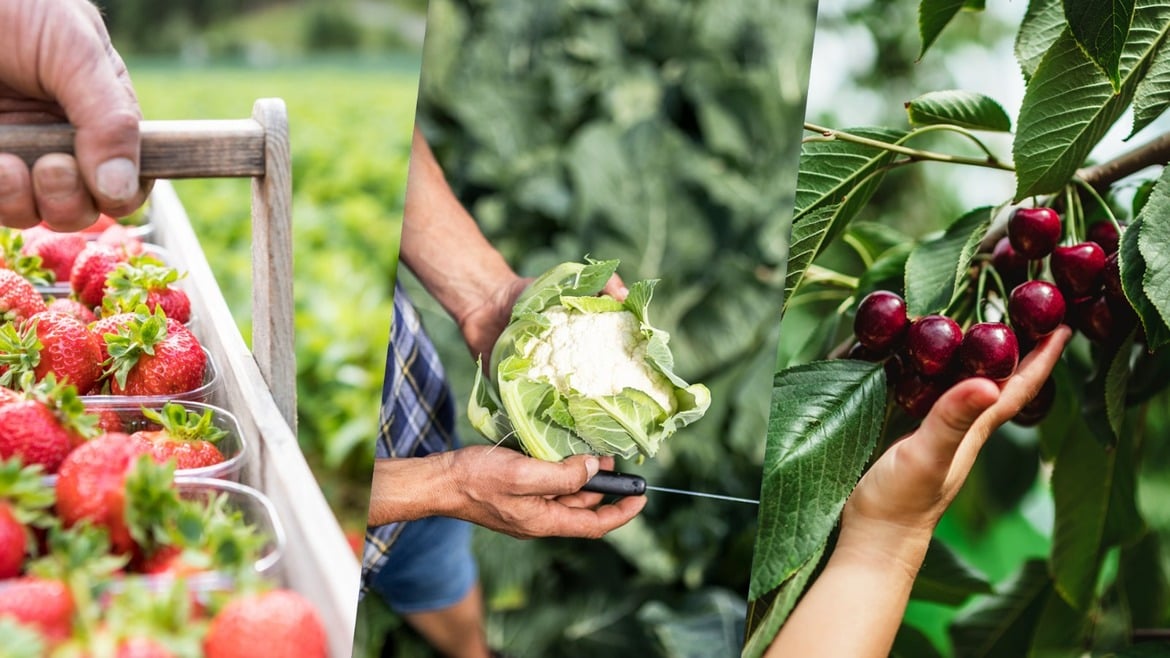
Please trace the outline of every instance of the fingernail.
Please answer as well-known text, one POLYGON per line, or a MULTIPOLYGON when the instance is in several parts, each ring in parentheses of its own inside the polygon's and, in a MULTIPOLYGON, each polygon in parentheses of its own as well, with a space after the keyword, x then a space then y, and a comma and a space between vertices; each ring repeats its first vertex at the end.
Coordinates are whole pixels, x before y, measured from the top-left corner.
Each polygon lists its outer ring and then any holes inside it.
POLYGON ((628 288, 623 286, 619 291, 622 296, 624 297, 628 296, 629 292, 628 288))
POLYGON ((114 158, 99 165, 96 171, 96 184, 100 194, 114 201, 126 201, 132 199, 138 191, 138 171, 133 162, 126 158, 114 158))
POLYGON ((591 478, 600 470, 600 463, 598 458, 594 456, 591 456, 587 458, 585 463, 587 471, 587 475, 591 478))

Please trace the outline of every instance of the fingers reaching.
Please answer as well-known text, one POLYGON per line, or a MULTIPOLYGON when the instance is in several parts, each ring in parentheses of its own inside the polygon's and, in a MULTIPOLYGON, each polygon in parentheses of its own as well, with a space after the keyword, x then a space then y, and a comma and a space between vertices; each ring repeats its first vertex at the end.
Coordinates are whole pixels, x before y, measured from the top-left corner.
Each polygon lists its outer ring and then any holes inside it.
POLYGON ((630 292, 619 275, 614 273, 603 288, 602 293, 606 294, 619 301, 624 301, 630 292))

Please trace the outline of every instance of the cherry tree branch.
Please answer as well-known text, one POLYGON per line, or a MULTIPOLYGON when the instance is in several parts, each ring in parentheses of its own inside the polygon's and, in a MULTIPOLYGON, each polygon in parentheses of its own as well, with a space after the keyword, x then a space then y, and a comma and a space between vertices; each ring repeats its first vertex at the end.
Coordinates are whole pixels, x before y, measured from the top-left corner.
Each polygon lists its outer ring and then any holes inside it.
POLYGON ((1166 133, 1121 155, 1100 164, 1082 168, 1077 172, 1077 176, 1098 190, 1103 190, 1113 183, 1150 166, 1167 164, 1170 160, 1170 133, 1166 133))

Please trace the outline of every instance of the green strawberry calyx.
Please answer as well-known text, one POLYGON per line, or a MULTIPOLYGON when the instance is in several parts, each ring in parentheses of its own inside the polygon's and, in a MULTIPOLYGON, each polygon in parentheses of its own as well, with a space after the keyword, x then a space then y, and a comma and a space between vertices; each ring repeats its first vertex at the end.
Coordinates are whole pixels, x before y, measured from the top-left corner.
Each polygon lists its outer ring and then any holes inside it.
POLYGON ((25 466, 19 456, 0 461, 0 504, 7 504, 14 518, 23 525, 47 528, 52 524, 53 517, 49 510, 55 502, 55 490, 43 482, 44 471, 42 466, 38 464, 25 466))
POLYGON ((0 386, 14 388, 18 380, 24 373, 33 371, 40 363, 43 344, 39 339, 36 330, 39 319, 24 324, 23 329, 17 329, 16 324, 11 322, 0 325, 0 366, 4 366, 4 371, 0 375, 0 386))
POLYGON ((36 383, 34 373, 29 371, 20 374, 19 386, 26 396, 47 406, 52 412, 65 430, 84 440, 93 439, 101 433, 98 423, 99 418, 88 412, 75 386, 65 381, 58 382, 54 373, 48 373, 42 381, 36 383))
POLYGON ((116 333, 106 333, 104 337, 110 357, 106 364, 107 368, 106 375, 114 378, 120 387, 124 388, 130 371, 135 367, 143 354, 153 355, 155 346, 168 337, 167 316, 160 305, 152 314, 145 305, 139 304, 133 312, 135 317, 119 327, 116 333))
POLYGON ((134 311, 139 305, 146 304, 150 292, 170 289, 171 285, 185 276, 150 255, 137 255, 118 265, 107 276, 102 306, 102 314, 107 317, 119 313, 134 311))
POLYGON ((177 516, 182 506, 178 491, 173 484, 175 467, 174 462, 156 463, 150 455, 140 455, 126 476, 125 487, 125 523, 136 545, 146 554, 152 553, 160 546, 169 545, 171 521, 177 516))
POLYGON ((55 283, 56 277, 54 272, 43 267, 43 259, 39 256, 27 255, 21 252, 25 241, 20 230, 6 227, 0 227, 0 257, 6 265, 7 269, 13 270, 34 285, 47 286, 55 283))
POLYGON ((142 412, 144 417, 160 425, 166 432, 170 440, 181 442, 205 441, 214 444, 227 436, 227 432, 213 424, 213 412, 209 409, 200 414, 197 410, 189 410, 180 403, 167 402, 160 411, 143 407, 142 412))

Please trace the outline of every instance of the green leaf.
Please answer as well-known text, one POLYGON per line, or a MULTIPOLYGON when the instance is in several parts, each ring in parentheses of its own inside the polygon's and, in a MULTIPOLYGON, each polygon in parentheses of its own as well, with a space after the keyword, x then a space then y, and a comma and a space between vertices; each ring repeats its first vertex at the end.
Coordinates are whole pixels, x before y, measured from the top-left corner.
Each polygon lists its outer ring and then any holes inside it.
POLYGON ((911 599, 935 602, 950 606, 960 606, 972 595, 993 593, 991 586, 983 575, 966 563, 944 543, 936 538, 932 537, 925 559, 913 584, 911 599))
POLYGON ((887 224, 871 221, 857 221, 850 224, 845 237, 867 264, 891 248, 912 241, 905 233, 887 224))
POLYGON ((1150 199, 1139 218, 1142 224, 1138 228, 1138 247, 1145 264, 1145 271, 1142 281, 1142 289, 1146 297, 1157 311, 1164 324, 1170 322, 1170 252, 1167 248, 1170 238, 1170 191, 1170 185, 1166 181, 1170 174, 1164 173, 1150 199))
POLYGON ((983 94, 961 90, 947 90, 927 93, 905 104, 910 123, 917 126, 944 124, 956 125, 968 129, 1007 132, 1011 130, 1011 120, 1000 104, 993 99, 983 94))
POLYGON ((1030 79, 1034 74, 1045 54, 1066 29, 1067 25, 1065 21, 1061 0, 1030 0, 1027 11, 1017 34, 1015 45, 1015 54, 1025 78, 1030 79))
POLYGON ((1081 646, 1092 629, 1087 613, 1074 609, 1055 591, 1049 590, 1043 608, 1035 625, 1028 658, 1054 658, 1079 655, 1081 646))
POLYGON ((1148 72, 1139 83, 1135 91, 1133 106, 1134 114, 1134 124, 1128 139, 1136 134, 1163 114, 1170 104, 1170 45, 1164 40, 1158 49, 1148 72))
POLYGON ((918 59, 921 59, 943 30, 965 5, 965 0, 922 0, 919 5, 918 22, 922 44, 918 59))
POLYGON ((1122 234, 1119 249, 1119 261, 1123 290, 1127 298, 1139 317, 1145 330, 1149 349, 1155 350, 1170 341, 1170 331, 1150 299, 1146 295, 1143 285, 1147 269, 1145 261, 1139 250, 1139 237, 1144 221, 1145 207, 1142 213, 1122 234))
POLYGON ((1161 556, 1161 541, 1158 532, 1149 532, 1131 546, 1122 547, 1116 584, 1120 596, 1130 613, 1132 625, 1136 627, 1156 627, 1162 623, 1170 586, 1161 556))
POLYGON ((916 245, 911 241, 907 241, 893 247, 880 255, 866 271, 861 276, 854 296, 858 302, 866 295, 876 290, 889 290, 900 291, 904 283, 906 265, 909 257, 916 245))
MULTIPOLYGON (((826 206, 842 204, 855 188, 861 185, 875 172, 889 164, 894 159, 894 154, 883 148, 835 139, 823 141, 810 141, 803 145, 800 159, 793 219, 794 229, 805 216, 826 206)), ((903 131, 897 131, 885 128, 855 127, 842 131, 853 135, 888 143, 895 143, 907 134, 903 131)))
POLYGON ((1094 437, 1091 430, 1083 423, 1074 426, 1070 435, 1064 441, 1053 468, 1052 487, 1055 506, 1055 520, 1051 561, 1055 590, 1071 605, 1080 610, 1086 610, 1091 600, 1105 550, 1141 530, 1142 525, 1133 497, 1133 468, 1125 468, 1129 464, 1130 438, 1123 435, 1113 449, 1107 450, 1094 437))
POLYGON ((1161 642, 1153 643, 1143 642, 1143 643, 1121 649, 1099 653, 1094 653, 1092 658, 1170 658, 1170 643, 1161 642))
POLYGON ((883 429, 887 396, 884 370, 881 364, 849 360, 815 362, 791 368, 776 374, 769 420, 757 538, 749 596, 752 601, 785 582, 822 547, 836 523, 843 505, 856 484, 883 429))
POLYGON ((939 312, 946 308, 962 288, 970 263, 986 233, 991 220, 992 208, 980 207, 966 214, 954 221, 941 235, 924 241, 912 251, 906 264, 905 281, 905 295, 908 314, 916 316, 939 312))
POLYGON ((1064 13, 1071 32, 1078 43, 1113 83, 1115 89, 1119 88, 1120 82, 1119 64, 1134 15, 1135 0, 1063 0, 1064 13))
POLYGON ((1052 590, 1045 560, 1028 560, 1004 587, 996 595, 985 598, 958 615, 952 623, 949 630, 956 658, 990 658, 1002 656, 1025 656, 1031 641, 1032 630, 1042 611, 1048 595, 1052 590))
POLYGON ((1013 154, 1017 169, 1018 185, 1015 197, 1017 201, 1032 195, 1055 192, 1063 186, 1130 103, 1138 82, 1144 75, 1165 32, 1170 29, 1170 5, 1157 4, 1157 0, 1141 0, 1134 15, 1129 39, 1121 56, 1119 89, 1115 90, 1112 82, 1081 49, 1069 31, 1062 34, 1048 51, 1029 82, 1019 115, 1013 154))
POLYGON ((651 628, 668 655, 679 658, 707 658, 711 656, 733 656, 738 653, 743 644, 745 606, 742 597, 724 590, 709 588, 693 594, 684 603, 681 610, 673 609, 658 600, 645 604, 638 612, 637 619, 651 628))
POLYGON ((903 623, 898 629, 890 654, 890 658, 942 658, 941 654, 924 632, 913 626, 903 623))
MULTIPOLYGON (((765 597, 750 600, 748 609, 747 636, 741 658, 761 658, 803 593, 806 585, 816 571, 827 545, 823 544, 784 582, 765 597)), ((759 560, 758 548, 754 562, 759 560)))
POLYGON ((1134 342, 1135 332, 1131 332, 1116 350, 1106 374, 1104 392, 1105 409, 1108 420, 1115 437, 1120 437, 1125 416, 1125 406, 1128 382, 1131 370, 1131 359, 1134 342))
POLYGON ((964 10, 977 11, 981 11, 985 10, 986 6, 985 0, 965 0, 963 7, 964 10))

